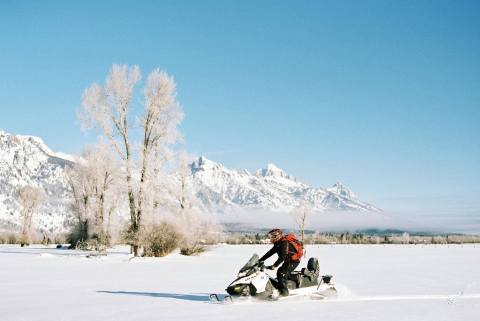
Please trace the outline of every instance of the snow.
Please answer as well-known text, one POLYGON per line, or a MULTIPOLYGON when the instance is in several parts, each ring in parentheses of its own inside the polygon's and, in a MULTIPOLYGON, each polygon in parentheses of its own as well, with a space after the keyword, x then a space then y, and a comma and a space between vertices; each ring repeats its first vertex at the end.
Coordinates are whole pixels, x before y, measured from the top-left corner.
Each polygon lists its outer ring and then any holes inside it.
POLYGON ((274 164, 273 163, 269 163, 266 168, 258 170, 257 173, 258 176, 264 176, 262 177, 271 176, 286 176, 286 175, 283 170, 278 167, 274 164))
POLYGON ((20 220, 19 205, 15 195, 18 187, 29 185, 37 187, 42 187, 48 196, 47 200, 43 206, 39 209, 39 213, 33 218, 36 229, 46 232, 56 231, 61 233, 64 229, 65 214, 70 191, 64 175, 63 169, 69 162, 71 156, 52 152, 42 139, 34 136, 17 135, 9 134, 0 129, 0 220, 1 224, 0 229, 5 229, 5 226, 17 225, 20 220))
POLYGON ((322 274, 333 274, 339 291, 339 298, 326 301, 303 299, 278 302, 248 302, 237 304, 212 304, 208 302, 208 293, 224 293, 224 289, 234 278, 238 270, 253 253, 262 254, 269 249, 269 245, 220 245, 197 257, 185 257, 176 253, 163 258, 130 258, 127 247, 117 247, 110 250, 108 256, 87 257, 89 253, 36 246, 26 248, 2 245, 0 249, 0 283, 2 287, 0 294, 1 321, 46 320, 74 321, 79 320, 199 320, 332 320, 336 321, 375 320, 389 321, 398 320, 477 320, 480 312, 480 283, 478 279, 480 246, 476 245, 411 245, 337 245, 307 246, 307 257, 318 256, 322 274))
POLYGON ((336 182, 332 187, 327 189, 329 191, 333 193, 338 194, 344 197, 355 200, 359 198, 354 194, 354 193, 341 183, 340 182, 336 182))

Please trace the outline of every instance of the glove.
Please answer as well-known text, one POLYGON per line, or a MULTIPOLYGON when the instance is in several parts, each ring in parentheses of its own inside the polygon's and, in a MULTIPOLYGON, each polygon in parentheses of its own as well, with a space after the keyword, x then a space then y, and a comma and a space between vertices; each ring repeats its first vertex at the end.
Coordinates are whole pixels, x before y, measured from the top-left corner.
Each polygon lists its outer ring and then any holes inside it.
POLYGON ((271 266, 266 266, 265 268, 270 270, 274 270, 276 267, 273 265, 269 265, 271 266))

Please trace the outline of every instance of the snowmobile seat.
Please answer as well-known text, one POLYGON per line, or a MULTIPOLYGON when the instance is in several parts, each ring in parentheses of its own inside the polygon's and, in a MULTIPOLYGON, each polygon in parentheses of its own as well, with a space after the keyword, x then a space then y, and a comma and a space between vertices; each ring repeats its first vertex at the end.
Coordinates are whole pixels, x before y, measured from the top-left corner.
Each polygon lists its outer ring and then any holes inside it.
POLYGON ((319 263, 317 258, 313 257, 311 257, 308 262, 307 264, 307 268, 308 270, 313 272, 313 271, 317 272, 318 271, 319 273, 319 263))
POLYGON ((288 288, 291 289, 301 288, 306 287, 318 285, 318 273, 317 275, 309 273, 308 275, 303 274, 303 268, 302 271, 292 273, 289 277, 288 282, 288 288))
POLYGON ((320 273, 318 259, 313 257, 311 258, 310 258, 307 264, 307 268, 303 268, 301 271, 301 274, 306 277, 310 281, 317 280, 320 273))
POLYGON ((296 271, 290 274, 288 283, 288 287, 291 289, 306 287, 318 285, 318 279, 320 272, 319 266, 317 258, 311 257, 307 264, 307 268, 302 268, 301 271, 296 271))

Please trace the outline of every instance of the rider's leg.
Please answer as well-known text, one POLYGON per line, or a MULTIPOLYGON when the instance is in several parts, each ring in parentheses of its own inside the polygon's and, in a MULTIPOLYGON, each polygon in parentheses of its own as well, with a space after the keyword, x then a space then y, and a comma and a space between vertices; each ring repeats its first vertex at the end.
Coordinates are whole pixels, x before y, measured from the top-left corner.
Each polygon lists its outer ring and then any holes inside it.
POLYGON ((280 293, 282 296, 286 296, 289 294, 288 287, 288 277, 295 269, 299 264, 299 261, 295 262, 285 261, 280 267, 277 271, 278 288, 280 293))

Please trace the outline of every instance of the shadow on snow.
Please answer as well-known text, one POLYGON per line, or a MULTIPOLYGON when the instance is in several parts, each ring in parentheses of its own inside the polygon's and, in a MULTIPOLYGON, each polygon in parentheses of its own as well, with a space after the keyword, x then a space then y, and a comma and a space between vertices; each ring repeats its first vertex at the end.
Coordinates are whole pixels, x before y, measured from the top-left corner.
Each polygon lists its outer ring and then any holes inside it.
POLYGON ((127 295, 142 296, 146 296, 160 298, 170 298, 180 300, 192 301, 203 302, 209 302, 209 294, 187 294, 169 293, 147 292, 140 292, 118 291, 97 291, 97 293, 116 294, 127 295))

